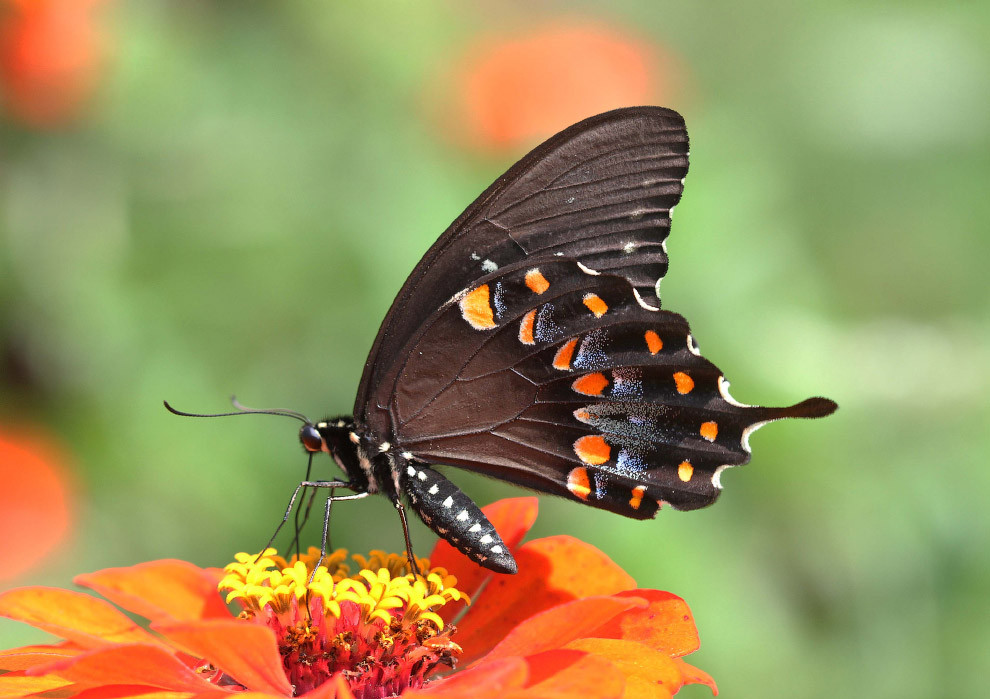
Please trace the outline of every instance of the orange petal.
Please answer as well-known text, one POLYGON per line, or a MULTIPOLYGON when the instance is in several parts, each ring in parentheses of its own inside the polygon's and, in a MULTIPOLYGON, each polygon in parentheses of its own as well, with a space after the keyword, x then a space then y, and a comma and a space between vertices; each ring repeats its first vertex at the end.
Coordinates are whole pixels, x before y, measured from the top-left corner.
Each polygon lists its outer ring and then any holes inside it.
POLYGON ((664 654, 637 642, 618 639, 582 638, 571 642, 565 647, 586 652, 607 659, 625 675, 626 687, 624 699, 666 699, 676 693, 684 683, 680 669, 673 659, 664 654))
POLYGON ((570 601, 541 612, 527 619, 507 633, 502 639, 484 658, 489 660, 511 656, 530 655, 562 647, 576 639, 583 638, 623 611, 644 603, 636 598, 612 596, 594 596, 570 601))
POLYGON ((529 677, 528 663, 521 657, 509 657, 487 662, 483 662, 435 683, 422 690, 408 691, 402 694, 404 699, 408 698, 462 699, 467 696, 476 699, 486 699, 490 697, 503 697, 505 692, 523 688, 526 684, 529 677))
MULTIPOLYGON (((341 673, 337 673, 327 681, 302 696, 308 699, 355 699, 346 680, 341 673)), ((241 695, 237 695, 239 699, 241 695)))
POLYGON ((171 624, 153 624, 152 628, 161 633, 169 640, 181 646, 197 657, 205 658, 250 690, 285 696, 292 696, 292 688, 285 675, 274 634, 268 627, 232 619, 228 620, 208 620, 171 624))
POLYGON ((54 674, 82 686, 119 685, 141 685, 174 691, 198 693, 211 689, 210 683, 187 667, 175 654, 158 647, 139 644, 130 644, 99 649, 71 658, 30 669, 27 674, 36 675, 54 674))
POLYGON ((623 696, 625 683, 622 673, 605 658, 566 649, 556 649, 527 657, 530 674, 530 685, 524 690, 507 693, 507 699, 578 699, 618 699, 623 696))
POLYGON ((24 670, 31 667, 78 655, 83 651, 79 648, 66 644, 55 644, 51 645, 41 645, 20 647, 0 652, 0 670, 9 671, 24 670))
MULTIPOLYGON (((534 497, 521 497, 500 500, 481 509, 498 532, 508 549, 513 553, 536 520, 538 509, 538 499, 534 497)), ((475 563, 459 552, 443 539, 440 539, 429 557, 432 567, 443 567, 458 578, 457 589, 467 593, 473 599, 483 584, 493 573, 475 563)), ((456 617, 465 607, 464 603, 446 604, 441 611, 441 616, 448 622, 456 617)))
POLYGON ((656 590, 637 589, 619 594, 646 599, 649 604, 646 608, 635 608, 615 618, 594 634, 598 637, 635 640, 669 656, 678 657, 693 652, 700 647, 700 639, 690 610, 684 600, 673 594, 656 590))
POLYGON ((558 22, 523 33, 516 32, 510 36, 481 37, 472 43, 472 52, 457 59, 458 72, 448 81, 457 87, 457 99, 447 99, 453 105, 447 120, 456 121, 452 132, 466 131, 473 144, 485 148, 507 149, 542 138, 581 118, 623 105, 655 102, 654 85, 658 78, 653 47, 604 24, 567 24, 558 22))
MULTIPOLYGON (((70 687, 67 693, 73 699, 190 699, 195 695, 189 692, 157 691, 154 688, 142 685, 110 685, 86 689, 78 693, 72 692, 70 687)), ((214 699, 230 699, 230 693, 219 693, 219 696, 214 699)), ((246 693, 241 693, 238 698, 244 697, 246 693)), ((51 693, 61 695, 61 693, 51 693)))
POLYGON ((674 658, 674 662, 678 665, 683 678, 683 684, 703 684, 707 686, 711 689, 714 696, 718 696, 718 689, 714 680, 709 674, 679 658, 674 658))
POLYGON ((0 595, 0 615, 26 623, 79 644, 85 648, 95 648, 117 643, 139 643, 162 646, 161 642, 108 603, 86 594, 55 588, 37 587, 16 588, 0 595))
POLYGON ((216 574, 199 568, 191 563, 179 560, 159 560, 121 568, 112 568, 77 576, 73 582, 92 589, 122 608, 140 615, 152 621, 191 621, 202 618, 231 618, 230 613, 217 590, 219 578, 216 574))
POLYGON ((554 536, 528 542, 515 552, 520 572, 513 576, 493 575, 484 589, 458 624, 457 642, 466 652, 461 661, 465 663, 484 654, 523 620, 539 612, 571 600, 594 595, 609 595, 635 587, 635 581, 603 553, 585 542, 568 536, 554 536))
POLYGON ((10 580, 37 566, 49 556, 56 554, 56 549, 66 538, 72 520, 71 503, 73 487, 68 458, 54 445, 52 437, 41 432, 28 433, 5 426, 0 433, 0 497, 0 580, 10 580))
POLYGON ((0 697, 22 697, 52 690, 71 685, 71 681, 65 680, 55 676, 37 677, 28 677, 18 672, 12 672, 0 676, 0 697))

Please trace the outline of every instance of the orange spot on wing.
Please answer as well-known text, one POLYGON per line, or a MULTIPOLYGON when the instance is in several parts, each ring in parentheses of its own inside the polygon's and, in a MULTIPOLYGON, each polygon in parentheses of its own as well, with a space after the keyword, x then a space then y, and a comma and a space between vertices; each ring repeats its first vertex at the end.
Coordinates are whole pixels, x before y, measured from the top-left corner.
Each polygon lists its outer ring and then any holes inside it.
POLYGON ((584 305, 597 317, 599 318, 607 312, 608 308, 607 304, 597 295, 592 293, 584 295, 583 301, 584 305))
POLYGON ((533 332, 536 313, 536 308, 526 313, 520 323, 519 338, 520 342, 527 345, 534 345, 535 341, 533 332))
POLYGON ((689 393, 694 387, 694 380, 684 372, 675 372, 673 376, 678 393, 683 395, 689 393))
POLYGON ((574 412, 574 416, 580 421, 585 422, 589 421, 591 418, 590 412, 584 409, 579 409, 574 412))
POLYGON ((592 465, 599 465, 605 463, 609 460, 611 449, 602 436, 598 435, 590 435, 582 437, 575 441, 574 446, 575 452, 580 459, 586 463, 592 465))
POLYGON ((642 502, 646 490, 646 486, 638 486, 632 489, 629 504, 632 509, 638 510, 642 502))
POLYGON ((591 493, 590 480, 586 469, 582 467, 572 469, 568 474, 567 485, 568 490, 574 495, 582 500, 586 500, 591 493))
POLYGON ((701 436, 708 441, 713 442, 718 434, 718 428, 717 423, 713 421, 709 421, 702 424, 699 431, 701 436))
POLYGON ((689 482, 693 474, 693 467, 689 461, 683 461, 678 467, 678 476, 682 482, 689 482))
POLYGON ((491 306, 489 286, 485 284, 463 296, 460 302, 460 307, 463 318, 474 328, 479 330, 490 329, 496 327, 491 306))
POLYGON ((655 355, 663 348, 663 342, 657 333, 652 330, 647 330, 644 336, 648 349, 651 355, 655 355))
POLYGON ((580 377, 571 384, 573 390, 584 395, 595 396, 601 396, 603 391, 608 385, 608 380, 601 372, 597 372, 580 377))
POLYGON ((549 288, 550 284, 542 274, 539 269, 533 269, 528 271, 525 276, 525 282, 527 287, 536 294, 542 294, 549 288))
POLYGON ((556 353, 552 363, 555 368, 562 371, 570 369, 570 365, 577 343, 577 338, 573 338, 560 347, 556 353))

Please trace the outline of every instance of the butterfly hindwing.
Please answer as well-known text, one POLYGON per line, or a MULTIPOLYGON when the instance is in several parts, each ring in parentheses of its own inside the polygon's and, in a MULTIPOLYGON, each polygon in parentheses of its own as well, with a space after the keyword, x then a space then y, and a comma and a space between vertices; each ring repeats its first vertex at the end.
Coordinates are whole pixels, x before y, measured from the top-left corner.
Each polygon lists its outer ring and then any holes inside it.
POLYGON ((772 417, 767 409, 742 406, 729 399, 720 370, 697 353, 686 321, 677 314, 643 307, 626 278, 583 272, 574 260, 558 259, 535 266, 519 265, 485 277, 477 286, 463 291, 426 323, 426 331, 405 359, 390 406, 402 447, 421 460, 455 465, 635 517, 647 516, 662 501, 684 510, 705 506, 718 498, 720 468, 745 463, 749 458, 746 429, 772 417))

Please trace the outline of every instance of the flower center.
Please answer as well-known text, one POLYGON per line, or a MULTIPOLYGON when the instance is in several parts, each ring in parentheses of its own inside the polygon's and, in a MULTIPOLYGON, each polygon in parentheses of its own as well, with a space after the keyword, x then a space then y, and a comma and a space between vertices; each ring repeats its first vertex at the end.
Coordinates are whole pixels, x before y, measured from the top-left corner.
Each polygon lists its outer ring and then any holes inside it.
POLYGON ((449 639, 454 630, 435 612, 447 603, 469 599, 455 587, 457 579, 441 567, 430 570, 428 559, 416 559, 423 575, 418 578, 409 573, 406 557, 374 550, 367 558, 356 554, 352 558, 360 570, 351 576, 346 550, 335 550, 314 570, 320 552, 312 547, 308 553, 286 561, 270 548, 261 555, 241 553, 226 568, 218 589, 227 592, 227 603, 236 600, 242 608, 241 619, 265 624, 275 632, 287 677, 298 696, 318 686, 337 673, 342 673, 357 699, 397 695, 408 688, 422 687, 429 675, 442 666, 452 667, 461 649, 449 639))

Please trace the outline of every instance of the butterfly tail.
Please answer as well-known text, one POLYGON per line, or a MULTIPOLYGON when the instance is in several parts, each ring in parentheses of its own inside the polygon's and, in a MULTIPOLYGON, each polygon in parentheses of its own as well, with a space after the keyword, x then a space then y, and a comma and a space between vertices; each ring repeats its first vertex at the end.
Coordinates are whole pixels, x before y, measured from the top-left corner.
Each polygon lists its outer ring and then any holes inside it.
POLYGON ((791 406, 778 408, 756 407, 750 409, 756 421, 761 422, 786 418, 818 418, 825 417, 835 412, 838 407, 834 401, 823 397, 812 397, 791 406))

